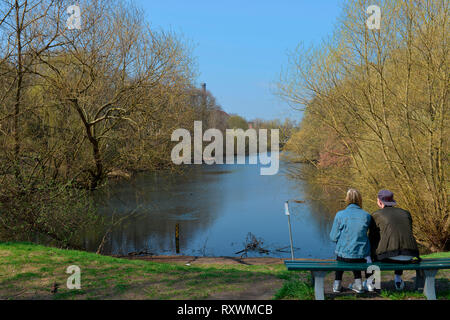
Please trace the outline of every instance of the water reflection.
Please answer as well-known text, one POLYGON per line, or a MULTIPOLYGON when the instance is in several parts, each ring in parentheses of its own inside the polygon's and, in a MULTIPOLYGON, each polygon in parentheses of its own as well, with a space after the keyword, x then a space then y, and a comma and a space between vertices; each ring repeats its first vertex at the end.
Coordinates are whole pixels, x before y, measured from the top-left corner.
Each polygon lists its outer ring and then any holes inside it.
MULTIPOLYGON (((190 166, 189 170, 181 174, 174 175, 166 173, 140 174, 131 181, 122 181, 111 185, 96 195, 100 212, 106 216, 118 218, 133 212, 133 216, 126 220, 113 230, 104 247, 103 253, 112 254, 126 254, 130 252, 148 251, 157 254, 177 254, 215 256, 236 256, 236 252, 245 248, 245 242, 249 232, 262 241, 262 246, 269 251, 270 256, 289 257, 289 239, 287 221, 284 211, 284 201, 291 199, 307 199, 312 187, 304 182, 288 178, 285 171, 287 164, 281 161, 279 173, 274 176, 261 176, 259 165, 236 165, 190 166), (178 225, 179 237, 177 242, 176 231, 178 225)), ((307 201, 306 205, 292 203, 291 208, 294 244, 296 257, 308 257, 325 258, 332 257, 334 247, 328 238, 329 231, 334 213, 314 201, 307 201)), ((90 250, 97 250, 92 240, 86 244, 90 250)), ((249 256, 266 255, 260 252, 248 252, 249 256)))

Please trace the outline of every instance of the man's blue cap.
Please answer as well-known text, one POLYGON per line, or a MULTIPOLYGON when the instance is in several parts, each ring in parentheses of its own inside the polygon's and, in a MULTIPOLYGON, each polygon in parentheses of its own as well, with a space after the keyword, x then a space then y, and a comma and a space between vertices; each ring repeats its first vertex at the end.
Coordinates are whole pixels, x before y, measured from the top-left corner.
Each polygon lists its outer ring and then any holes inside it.
POLYGON ((393 206, 397 205, 396 201, 394 199, 394 195, 391 191, 382 189, 384 190, 380 190, 378 194, 378 199, 386 206, 393 206))

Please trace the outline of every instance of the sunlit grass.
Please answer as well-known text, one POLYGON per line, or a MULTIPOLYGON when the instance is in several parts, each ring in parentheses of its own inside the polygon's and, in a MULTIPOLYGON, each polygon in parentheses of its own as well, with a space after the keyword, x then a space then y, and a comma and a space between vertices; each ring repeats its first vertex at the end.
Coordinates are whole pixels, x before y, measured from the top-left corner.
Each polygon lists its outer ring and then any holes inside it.
POLYGON ((305 273, 300 275, 304 277, 300 277, 298 273, 294 273, 287 277, 283 277, 285 280, 284 285, 278 291, 275 295, 274 299, 285 299, 308 300, 314 300, 314 289, 312 285, 310 276, 305 273))
MULTIPOLYGON (((308 272, 288 272, 283 264, 255 265, 232 264, 228 265, 215 264, 186 266, 182 264, 159 263, 139 260, 131 260, 99 255, 87 252, 60 249, 25 243, 0 243, 0 299, 156 299, 204 299, 219 293, 238 293, 256 283, 272 279, 281 279, 279 288, 274 295, 273 299, 294 299, 307 300, 314 299, 314 289, 308 272), (71 265, 76 265, 81 268, 82 290, 69 290, 66 286, 68 275, 65 270, 71 265), (59 285, 57 293, 52 295, 51 288, 55 282, 59 285)), ((404 291, 382 290, 376 297, 384 299, 402 300, 407 299, 424 299, 423 294, 415 291, 404 291)), ((438 272, 437 280, 446 290, 437 290, 437 299, 450 299, 450 291, 446 289, 448 282, 448 270, 438 272)), ((333 300, 371 298, 374 295, 363 295, 346 294, 333 297, 333 300)), ((424 258, 450 257, 450 252, 426 255, 424 258)), ((382 272, 382 276, 391 277, 391 272, 382 272)))
POLYGON ((286 272, 283 265, 256 266, 240 265, 195 265, 187 266, 180 264, 158 263, 146 261, 122 259, 79 251, 65 250, 25 243, 0 243, 0 298, 7 299, 29 298, 54 299, 114 299, 118 298, 145 299, 196 299, 205 298, 215 293, 232 292, 238 292, 251 285, 252 282, 273 278, 286 272), (71 265, 78 265, 81 269, 82 290, 69 290, 66 286, 67 277, 66 268, 71 265), (54 295, 50 291, 53 283, 59 284, 58 292, 54 295))

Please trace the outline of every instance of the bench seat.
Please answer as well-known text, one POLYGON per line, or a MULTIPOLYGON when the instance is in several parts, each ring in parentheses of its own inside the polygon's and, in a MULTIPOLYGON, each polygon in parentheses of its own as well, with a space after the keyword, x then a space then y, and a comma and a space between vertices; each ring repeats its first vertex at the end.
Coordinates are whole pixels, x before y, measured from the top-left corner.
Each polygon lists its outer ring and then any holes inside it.
POLYGON ((287 260, 283 261, 289 271, 310 271, 312 275, 314 283, 315 293, 316 300, 324 300, 324 291, 323 284, 324 278, 327 272, 336 271, 354 271, 352 270, 366 271, 369 266, 374 265, 378 266, 381 270, 385 271, 389 270, 393 271, 398 270, 416 270, 416 289, 423 289, 424 293, 429 300, 436 300, 435 287, 435 275, 439 269, 450 269, 450 258, 435 258, 431 259, 424 259, 420 262, 412 263, 397 263, 375 262, 370 264, 366 263, 350 263, 333 260, 303 259, 287 260))

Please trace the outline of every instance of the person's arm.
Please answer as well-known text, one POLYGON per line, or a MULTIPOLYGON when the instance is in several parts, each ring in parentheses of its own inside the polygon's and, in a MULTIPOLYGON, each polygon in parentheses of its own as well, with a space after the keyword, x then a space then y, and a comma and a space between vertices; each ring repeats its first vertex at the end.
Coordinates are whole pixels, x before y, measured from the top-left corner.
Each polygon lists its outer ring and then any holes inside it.
POLYGON ((410 222, 410 230, 412 234, 413 231, 413 226, 412 217, 410 213, 410 212, 405 210, 407 214, 409 222, 410 222))
MULTIPOLYGON (((416 247, 417 246, 417 242, 414 236, 413 230, 413 226, 412 217, 409 211, 406 211, 406 213, 407 213, 410 225, 410 232, 412 236, 412 237, 416 243, 416 247)), ((418 252, 417 250, 417 254, 416 258, 417 256, 419 263, 422 260, 420 256, 419 250, 418 252)))
POLYGON ((340 234, 340 221, 339 214, 336 214, 330 234, 330 238, 333 242, 337 242, 339 238, 340 234))
POLYGON ((374 215, 373 216, 372 214, 371 219, 369 226, 369 234, 368 234, 371 250, 371 254, 373 258, 375 257, 376 253, 376 249, 380 240, 379 228, 377 227, 374 215))

